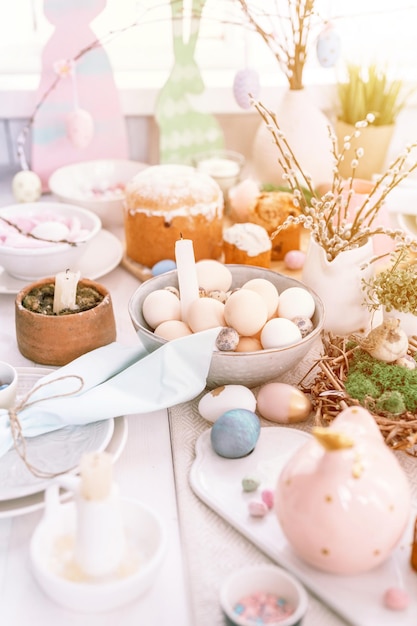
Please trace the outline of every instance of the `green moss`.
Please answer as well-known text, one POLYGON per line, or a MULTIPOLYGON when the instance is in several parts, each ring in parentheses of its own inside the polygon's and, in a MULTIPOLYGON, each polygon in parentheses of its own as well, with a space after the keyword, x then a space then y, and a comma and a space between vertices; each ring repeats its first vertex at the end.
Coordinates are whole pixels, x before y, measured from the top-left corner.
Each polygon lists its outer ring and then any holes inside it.
POLYGON ((410 370, 404 367, 375 360, 368 354, 361 350, 356 350, 350 363, 349 370, 345 384, 348 394, 363 404, 366 397, 370 397, 375 400, 377 409, 387 411, 394 414, 399 414, 398 408, 402 406, 401 413, 407 410, 413 413, 417 411, 417 370, 410 370))

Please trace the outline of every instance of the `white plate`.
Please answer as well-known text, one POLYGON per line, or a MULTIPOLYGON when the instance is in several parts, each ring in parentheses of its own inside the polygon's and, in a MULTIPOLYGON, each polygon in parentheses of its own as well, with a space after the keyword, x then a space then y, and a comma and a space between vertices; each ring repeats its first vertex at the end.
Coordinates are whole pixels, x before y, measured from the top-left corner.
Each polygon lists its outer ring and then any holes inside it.
POLYGON ((417 612, 416 575, 409 566, 409 561, 416 510, 411 516, 409 526, 393 556, 379 567, 365 574, 350 577, 327 574, 308 566, 295 555, 287 542, 274 513, 270 513, 263 518, 251 518, 248 513, 248 501, 256 496, 252 493, 244 493, 240 484, 244 475, 257 475, 261 479, 261 488, 274 488, 281 470, 296 449, 307 441, 310 435, 298 430, 282 427, 263 427, 254 452, 242 459, 226 459, 219 456, 213 451, 210 440, 210 430, 204 432, 199 438, 196 445, 196 457, 190 472, 190 480, 193 490, 203 501, 277 563, 286 568, 295 575, 316 595, 354 626, 392 626, 397 623, 403 626, 415 626, 417 612), (400 572, 404 584, 410 595, 410 605, 407 611, 394 613, 383 606, 382 595, 388 588, 398 586, 396 572, 400 572))
MULTIPOLYGON (((105 449, 112 437, 114 428, 114 420, 103 420, 80 426, 67 426, 58 430, 35 437, 26 439, 26 452, 28 461, 37 469, 43 472, 52 473, 75 471, 83 454, 92 451, 105 449)), ((51 480, 34 476, 26 466, 14 448, 0 458, 0 501, 24 497, 44 490, 51 480)), ((49 368, 16 368, 18 373, 18 379, 17 402, 26 395, 42 376, 55 371, 49 368)))
MULTIPOLYGON (((80 259, 78 264, 71 268, 74 271, 79 270, 82 277, 92 280, 96 280, 108 273, 118 266, 123 256, 123 247, 122 243, 115 235, 104 229, 101 229, 97 236, 92 240, 85 253, 80 259)), ((0 265, 0 294, 17 294, 28 282, 10 276, 0 265)))

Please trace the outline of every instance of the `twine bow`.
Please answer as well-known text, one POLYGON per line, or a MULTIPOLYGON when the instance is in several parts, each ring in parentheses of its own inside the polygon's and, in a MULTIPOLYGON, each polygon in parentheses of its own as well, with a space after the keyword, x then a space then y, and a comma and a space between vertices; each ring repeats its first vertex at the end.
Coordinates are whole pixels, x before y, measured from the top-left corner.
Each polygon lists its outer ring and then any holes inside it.
POLYGON ((28 470, 35 476, 39 478, 53 478, 65 473, 70 469, 55 473, 45 472, 37 468, 28 461, 27 452, 26 440, 23 434, 23 429, 19 419, 18 415, 22 410, 45 400, 52 399, 74 395, 80 391, 84 385, 84 381, 82 377, 77 375, 66 375, 54 379, 50 381, 36 385, 16 406, 9 408, 8 412, 9 416, 11 433, 13 440, 13 445, 18 455, 24 463, 28 470), (69 378, 78 379, 80 384, 78 388, 70 392, 52 395, 45 398, 29 401, 33 394, 43 387, 46 387, 56 382, 69 378))

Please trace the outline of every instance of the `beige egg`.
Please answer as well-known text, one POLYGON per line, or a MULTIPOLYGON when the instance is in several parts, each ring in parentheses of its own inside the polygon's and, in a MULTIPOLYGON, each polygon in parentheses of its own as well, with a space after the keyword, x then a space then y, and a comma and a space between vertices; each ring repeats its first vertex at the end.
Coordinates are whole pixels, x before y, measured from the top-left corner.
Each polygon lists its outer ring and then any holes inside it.
POLYGON ((307 290, 300 287, 291 287, 281 292, 277 312, 278 316, 285 318, 292 319, 296 317, 305 317, 310 318, 313 316, 315 309, 315 302, 313 297, 307 290))
POLYGON ((276 313, 278 305, 279 299, 279 294, 277 288, 269 280, 260 278, 257 278, 247 281, 241 288, 251 289, 258 293, 265 301, 267 305, 268 313, 268 319, 272 318, 276 313))
POLYGON ((163 322, 156 327, 153 333, 169 341, 175 339, 186 336, 192 334, 192 331, 188 325, 184 322, 180 320, 168 320, 163 322))
POLYGON ((224 306, 224 314, 227 325, 235 329, 241 336, 251 336, 256 334, 264 325, 268 318, 268 310, 264 299, 256 292, 250 289, 241 289, 232 293, 229 297, 224 306))
POLYGON ((232 274, 229 268, 227 268, 224 264, 212 259, 204 259, 196 262, 196 269, 199 286, 205 289, 207 293, 218 290, 226 292, 230 289, 232 282, 232 274))
POLYGON ((143 316, 148 325, 153 329, 163 322, 170 320, 180 320, 181 318, 180 302, 177 296, 168 290, 163 289, 159 289, 148 294, 144 300, 142 310, 143 316))
POLYGON ((261 416, 271 421, 284 424, 301 422, 306 420, 309 416, 312 410, 312 405, 309 397, 296 387, 289 384, 274 382, 268 383, 261 387, 257 395, 257 407, 261 416))
POLYGON ((302 335, 300 330, 296 324, 290 320, 285 318, 271 318, 263 327, 260 340, 264 349, 281 348, 296 343, 302 339, 302 335))
POLYGON ((224 315, 224 304, 217 300, 207 297, 202 297, 191 304, 188 311, 188 323, 191 329, 195 333, 211 328, 226 326, 224 315))
POLYGON ((241 385, 232 384, 218 387, 205 394, 200 400, 198 406, 198 411, 204 419, 213 423, 225 412, 232 409, 240 408, 255 412, 256 408, 256 398, 253 392, 245 386, 241 385))
POLYGON ((235 352, 253 352, 258 351, 263 349, 261 343, 258 338, 252 337, 240 337, 239 343, 235 349, 235 352))

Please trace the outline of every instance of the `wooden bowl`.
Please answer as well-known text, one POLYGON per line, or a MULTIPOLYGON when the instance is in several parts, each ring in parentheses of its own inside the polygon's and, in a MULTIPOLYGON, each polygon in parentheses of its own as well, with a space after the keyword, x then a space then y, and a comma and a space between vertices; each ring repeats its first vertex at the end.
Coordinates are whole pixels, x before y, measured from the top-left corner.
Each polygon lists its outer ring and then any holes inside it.
POLYGON ((79 284, 93 288, 104 296, 103 300, 93 308, 81 312, 64 315, 45 315, 33 312, 25 308, 22 303, 26 295, 34 288, 50 283, 54 283, 55 278, 45 278, 24 287, 17 295, 15 302, 15 318, 16 336, 18 347, 22 355, 36 363, 55 366, 61 366, 66 364, 85 353, 115 341, 116 337, 116 326, 110 294, 106 288, 98 283, 85 279, 80 279, 79 284))

